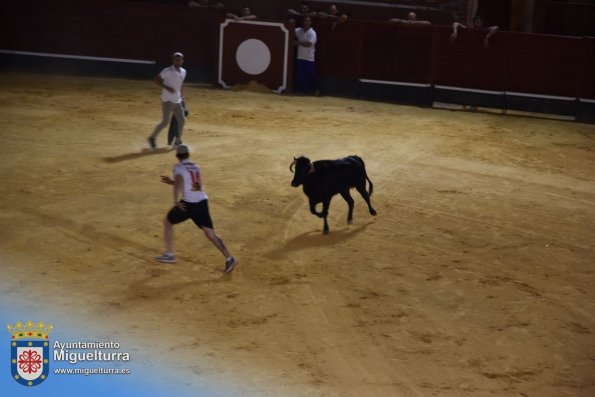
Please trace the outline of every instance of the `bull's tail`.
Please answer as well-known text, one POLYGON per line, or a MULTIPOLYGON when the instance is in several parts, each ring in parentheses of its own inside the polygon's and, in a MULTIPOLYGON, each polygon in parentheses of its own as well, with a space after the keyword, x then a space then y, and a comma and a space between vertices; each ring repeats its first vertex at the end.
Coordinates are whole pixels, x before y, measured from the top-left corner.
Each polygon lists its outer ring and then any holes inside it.
POLYGON ((371 196, 373 192, 373 184, 372 182, 367 175, 366 173, 366 178, 369 184, 369 193, 368 191, 369 196, 371 196))
POLYGON ((364 173, 365 177, 369 184, 369 189, 368 193, 370 197, 371 196, 373 192, 373 184, 369 177, 368 177, 364 162, 362 158, 356 155, 354 155, 353 158, 360 162, 362 166, 364 173))

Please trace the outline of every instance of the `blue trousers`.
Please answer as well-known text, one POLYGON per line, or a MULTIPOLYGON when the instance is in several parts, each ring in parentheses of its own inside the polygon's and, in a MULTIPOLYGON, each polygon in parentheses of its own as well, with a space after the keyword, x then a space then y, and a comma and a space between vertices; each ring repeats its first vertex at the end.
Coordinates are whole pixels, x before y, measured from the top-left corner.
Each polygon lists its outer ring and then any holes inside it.
POLYGON ((301 59, 297 59, 296 66, 297 87, 297 91, 298 91, 304 94, 314 91, 318 90, 318 83, 316 78, 315 67, 315 62, 301 59))

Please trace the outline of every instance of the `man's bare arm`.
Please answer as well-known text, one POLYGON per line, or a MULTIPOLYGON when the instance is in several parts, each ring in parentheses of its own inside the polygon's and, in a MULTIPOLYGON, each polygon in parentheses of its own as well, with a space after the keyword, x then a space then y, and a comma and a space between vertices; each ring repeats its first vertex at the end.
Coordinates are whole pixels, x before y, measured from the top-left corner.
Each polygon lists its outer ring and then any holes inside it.
POLYGON ((180 196, 183 191, 183 178, 180 174, 176 175, 175 176, 173 192, 174 205, 178 205, 180 196))
POLYGON ((168 176, 162 175, 161 178, 161 182, 162 182, 169 185, 174 185, 174 180, 173 180, 168 176))
POLYGON ((499 27, 497 26, 493 26, 489 28, 489 31, 484 40, 483 44, 485 49, 489 48, 489 39, 495 35, 499 30, 499 27))
POLYGON ((489 31, 487 35, 486 34, 486 39, 488 39, 492 37, 499 31, 499 27, 497 26, 493 26, 489 28, 489 31))
POLYGON ((466 26, 458 22, 454 22, 453 25, 453 31, 450 37, 450 41, 452 42, 456 41, 458 34, 458 29, 459 27, 464 28, 466 28, 466 26))

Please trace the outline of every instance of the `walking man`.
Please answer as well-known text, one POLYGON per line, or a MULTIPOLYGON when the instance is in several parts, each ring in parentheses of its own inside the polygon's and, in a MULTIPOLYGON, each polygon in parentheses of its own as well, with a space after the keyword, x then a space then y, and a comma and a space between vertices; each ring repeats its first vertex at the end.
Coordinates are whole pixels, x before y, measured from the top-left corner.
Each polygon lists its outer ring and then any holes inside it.
POLYGON ((182 142, 181 139, 185 121, 184 109, 182 105, 183 95, 183 83, 186 76, 186 70, 182 67, 184 58, 182 53, 178 52, 173 54, 172 65, 162 70, 154 79, 155 83, 162 88, 161 96, 162 106, 162 120, 155 128, 153 132, 148 139, 150 147, 155 150, 156 146, 156 137, 162 129, 169 125, 171 111, 173 113, 178 125, 178 133, 174 144, 179 146, 182 142))
POLYGON ((215 232, 208 208, 208 197, 204 191, 203 186, 200 167, 189 159, 189 148, 185 145, 178 145, 176 149, 176 156, 180 162, 173 168, 174 180, 167 176, 160 177, 162 182, 173 186, 173 199, 174 205, 164 220, 164 238, 166 249, 166 254, 154 258, 160 262, 175 263, 175 256, 173 246, 173 225, 191 219, 203 231, 206 236, 226 258, 224 273, 230 273, 239 262, 230 254, 223 241, 215 232))

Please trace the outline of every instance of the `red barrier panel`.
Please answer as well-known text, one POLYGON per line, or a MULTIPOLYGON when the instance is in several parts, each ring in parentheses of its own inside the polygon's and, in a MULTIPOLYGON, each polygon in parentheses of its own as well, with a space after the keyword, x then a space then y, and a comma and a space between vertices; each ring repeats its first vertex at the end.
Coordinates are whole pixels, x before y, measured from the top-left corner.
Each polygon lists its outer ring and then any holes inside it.
POLYGON ((55 2, 36 2, 3 2, 0 14, 0 45, 2 49, 33 51, 46 51, 50 48, 61 44, 56 42, 56 38, 70 31, 72 39, 65 38, 66 43, 78 41, 74 33, 78 32, 81 22, 81 5, 76 2, 55 2))
POLYGON ((357 80, 360 74, 360 70, 362 25, 362 21, 352 21, 348 21, 339 25, 333 30, 331 23, 327 21, 318 21, 316 27, 318 38, 318 42, 316 46, 317 69, 320 77, 357 80))
POLYGON ((366 79, 385 80, 396 81, 397 41, 397 24, 378 22, 365 22, 362 34, 361 71, 360 77, 366 79))
POLYGON ((580 97, 587 99, 595 100, 595 38, 582 38, 582 58, 583 58, 579 91, 580 97))
POLYGON ((12 2, 8 5, 3 5, 5 13, 1 18, 0 48, 12 50, 85 56, 151 60, 168 64, 172 52, 177 50, 184 53, 188 64, 210 66, 214 53, 214 30, 218 14, 213 10, 205 10, 165 4, 140 3, 121 1, 105 1, 93 0, 87 1, 65 0, 54 2, 34 1, 30 2, 12 2))
POLYGON ((435 27, 433 80, 433 84, 448 86, 495 91, 501 92, 505 90, 506 52, 506 34, 499 33, 490 39, 488 49, 484 48, 484 39, 488 30, 459 29, 458 37, 453 44, 449 40, 452 33, 452 27, 435 27))
POLYGON ((582 47, 580 38, 565 37, 519 33, 508 32, 509 43, 508 47, 507 84, 507 91, 538 94, 574 97, 578 96, 582 47))
POLYGON ((432 83, 436 85, 501 92, 509 92, 574 97, 580 95, 581 90, 593 96, 591 87, 582 89, 582 85, 592 87, 590 70, 594 70, 595 53, 591 39, 585 39, 505 32, 499 32, 489 40, 488 48, 483 47, 487 30, 460 29, 457 39, 453 44, 450 40, 453 28, 444 26, 433 27, 409 26, 380 22, 364 21, 361 25, 361 48, 358 48, 356 30, 338 29, 329 33, 333 44, 322 33, 318 50, 320 58, 324 58, 321 77, 343 77, 419 83, 432 83), (353 62, 356 57, 360 58, 361 66, 357 75, 353 62), (338 43, 350 43, 343 46, 339 52, 335 50, 338 43), (350 65, 348 74, 343 68, 350 65), (344 56, 339 62, 339 53, 344 56), (587 40, 587 44, 582 44, 581 40, 587 40), (581 85, 581 78, 585 79, 581 85))
POLYGON ((432 63, 432 50, 434 31, 431 26, 415 25, 398 25, 396 49, 396 60, 395 81, 428 84, 430 81, 430 70, 432 63))
POLYGON ((363 23, 362 40, 360 78, 367 79, 415 83, 428 83, 432 52, 433 31, 431 26, 416 25, 408 25, 393 23, 373 22, 367 21, 363 23))
POLYGON ((126 2, 115 2, 106 6, 105 1, 97 1, 89 7, 89 24, 82 29, 82 33, 91 42, 83 44, 93 49, 97 53, 109 53, 110 44, 117 43, 119 48, 112 49, 117 57, 130 58, 130 54, 140 57, 148 57, 163 62, 169 62, 170 53, 174 51, 180 51, 184 53, 186 62, 190 65, 210 65, 215 52, 214 34, 218 15, 216 11, 209 9, 195 9, 183 6, 175 6, 159 4, 153 4, 145 9, 138 4, 126 2))

